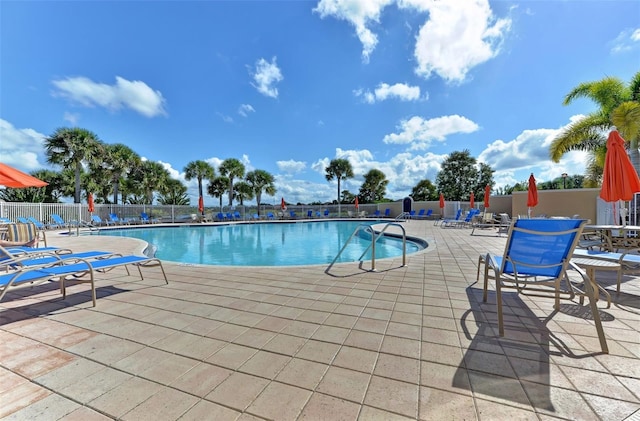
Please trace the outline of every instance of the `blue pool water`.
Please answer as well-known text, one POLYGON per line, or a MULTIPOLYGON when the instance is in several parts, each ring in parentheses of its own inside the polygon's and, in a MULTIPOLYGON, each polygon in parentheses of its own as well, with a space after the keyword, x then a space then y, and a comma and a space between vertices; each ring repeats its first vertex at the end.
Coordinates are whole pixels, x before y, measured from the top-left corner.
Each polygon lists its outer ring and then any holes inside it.
MULTIPOLYGON (((163 260, 199 264, 242 266, 285 266, 327 264, 331 263, 350 236, 363 221, 323 221, 317 222, 240 224, 204 226, 146 227, 111 230, 101 230, 98 235, 120 236, 136 238, 146 241, 156 248, 155 256, 163 260)), ((337 262, 356 262, 371 243, 371 238, 362 230, 349 244, 337 262)), ((402 239, 384 236, 376 242, 376 259, 402 255, 402 239)), ((407 253, 412 253, 425 248, 420 244, 407 240, 407 253)), ((388 232, 399 234, 401 230, 391 226, 388 232)), ((363 260, 371 259, 369 251, 363 260)))

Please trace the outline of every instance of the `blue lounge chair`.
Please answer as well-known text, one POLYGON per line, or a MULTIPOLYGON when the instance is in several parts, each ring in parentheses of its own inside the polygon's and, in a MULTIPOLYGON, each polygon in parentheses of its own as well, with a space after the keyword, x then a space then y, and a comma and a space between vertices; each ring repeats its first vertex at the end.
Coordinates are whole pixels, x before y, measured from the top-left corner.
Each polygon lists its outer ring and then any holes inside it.
POLYGON ((295 211, 290 211, 289 214, 291 219, 297 219, 297 215, 296 215, 295 211))
POLYGON ((102 220, 102 218, 98 215, 93 215, 91 216, 92 222, 91 220, 92 225, 96 225, 101 226, 105 225, 109 226, 114 224, 112 221, 108 220, 102 220))
POLYGON ((608 354, 608 350, 600 318, 600 313, 596 305, 597 299, 593 282, 584 271, 570 261, 575 249, 586 221, 578 219, 518 219, 510 227, 503 256, 488 254, 480 256, 478 265, 484 264, 483 302, 487 301, 489 278, 495 282, 499 335, 504 336, 503 289, 514 289, 520 294, 554 299, 556 311, 560 309, 560 299, 573 299, 577 294, 589 297, 591 316, 594 322, 603 352, 608 354), (570 281, 567 273, 570 269, 576 271, 582 278, 584 291, 577 291, 570 281), (563 282, 567 287, 562 288, 563 282))
POLYGON ((70 224, 64 221, 64 220, 60 215, 56 214, 51 214, 50 216, 53 222, 51 226, 55 228, 69 228, 70 224))
POLYGON ((115 225, 117 225, 126 224, 127 222, 123 220, 120 219, 116 213, 110 213, 109 216, 110 221, 115 225))
POLYGON ((43 230, 46 229, 46 225, 34 217, 27 217, 27 223, 33 223, 39 230, 43 230))
POLYGON ((381 215, 381 211, 378 209, 377 208, 374 212, 373 216, 376 218, 379 218, 381 215))
POLYGON ((322 217, 322 213, 320 211, 316 211, 315 214, 317 218, 318 218, 322 217))
MULTIPOLYGON (((141 268, 143 266, 159 266, 167 285, 168 280, 160 259, 132 255, 94 260, 75 259, 70 262, 63 259, 50 264, 26 267, 10 273, 0 275, 0 301, 10 291, 21 288, 32 287, 50 280, 57 279, 64 298, 66 298, 66 282, 91 283, 92 305, 96 307, 95 273, 108 270, 121 266, 125 267, 128 275, 131 275, 127 266, 132 265, 137 267, 141 278, 144 279, 141 268)), ((20 258, 26 260, 31 257, 20 258)), ((18 263, 19 259, 13 262, 18 263)))
POLYGON ((433 209, 428 209, 425 215, 424 214, 424 219, 430 219, 432 217, 433 213, 433 209))
POLYGON ((391 214, 391 210, 390 208, 386 208, 385 210, 384 217, 388 218, 388 216, 389 218, 391 214))
POLYGON ((14 253, 9 249, 0 246, 0 268, 4 268, 19 269, 31 266, 38 266, 50 264, 65 260, 66 262, 79 261, 83 259, 97 259, 118 256, 122 254, 102 251, 90 251, 75 253, 59 253, 59 250, 51 251, 35 251, 28 253, 14 253))
POLYGON ((325 209, 324 214, 323 212, 324 217, 329 217, 329 213, 330 214, 328 209, 325 209))
POLYGON ((8 218, 4 217, 0 217, 0 224, 8 224, 13 222, 8 218))
POLYGON ((158 223, 159 221, 158 219, 152 218, 145 212, 141 212, 140 219, 142 223, 158 223))
POLYGON ((454 226, 459 222, 462 215, 462 208, 457 210, 455 218, 451 219, 445 219, 440 222, 441 227, 450 227, 454 226))
POLYGON ((415 216, 416 219, 423 219, 425 216, 425 209, 420 209, 418 213, 415 216))
POLYGON ((307 214, 307 218, 312 218, 313 216, 313 210, 308 210, 307 214))
POLYGON ((242 217, 239 211, 234 211, 233 216, 234 220, 242 220, 242 217))
POLYGON ((272 212, 268 212, 267 215, 267 219, 271 220, 275 220, 275 217, 273 213, 272 212))

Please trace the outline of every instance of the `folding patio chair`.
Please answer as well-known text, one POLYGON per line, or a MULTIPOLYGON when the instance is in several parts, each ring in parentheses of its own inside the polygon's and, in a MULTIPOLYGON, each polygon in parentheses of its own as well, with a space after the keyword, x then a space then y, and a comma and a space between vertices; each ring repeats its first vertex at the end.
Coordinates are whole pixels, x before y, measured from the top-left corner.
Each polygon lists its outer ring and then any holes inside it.
POLYGON ((554 309, 559 309, 561 299, 574 299, 576 292, 567 274, 568 269, 576 270, 582 277, 584 289, 580 294, 588 297, 593 318, 603 352, 607 354, 608 350, 596 302, 597 300, 593 282, 582 269, 570 262, 586 220, 572 219, 518 219, 510 227, 503 256, 488 254, 479 258, 479 265, 484 264, 483 302, 487 302, 488 284, 489 279, 495 280, 499 332, 500 336, 504 336, 503 300, 502 293, 503 289, 514 289, 520 294, 540 297, 553 298, 555 302, 554 309), (566 285, 566 289, 561 288, 562 282, 566 285))

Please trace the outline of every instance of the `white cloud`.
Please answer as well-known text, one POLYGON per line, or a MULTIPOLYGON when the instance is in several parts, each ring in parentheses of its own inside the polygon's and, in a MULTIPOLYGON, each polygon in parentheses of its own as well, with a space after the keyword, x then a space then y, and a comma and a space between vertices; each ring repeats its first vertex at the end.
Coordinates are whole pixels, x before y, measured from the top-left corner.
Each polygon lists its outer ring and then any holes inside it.
POLYGON ((420 99, 420 87, 416 86, 412 86, 402 83, 398 83, 391 85, 384 83, 380 83, 376 89, 372 92, 367 90, 358 90, 354 91, 355 95, 363 98, 364 102, 371 104, 393 98, 396 98, 402 101, 414 101, 420 99))
POLYGON ((285 173, 289 174, 302 173, 306 168, 306 162, 302 161, 286 160, 288 161, 277 161, 276 164, 279 170, 285 173))
POLYGON ((4 119, 0 119, 0 151, 0 156, 3 163, 13 166, 24 172, 29 172, 51 167, 46 162, 46 158, 43 143, 46 136, 32 129, 17 129, 10 123, 4 119))
POLYGON ((387 5, 392 4, 395 0, 320 0, 317 6, 313 11, 319 13, 321 18, 331 16, 348 22, 354 26, 358 37, 363 46, 362 56, 363 62, 368 62, 371 54, 374 50, 378 41, 377 36, 366 26, 372 23, 378 23, 382 11, 387 5))
POLYGON ((73 126, 77 126, 77 124, 80 118, 79 114, 75 113, 65 112, 62 119, 68 122, 73 126))
POLYGON ((271 63, 267 62, 264 58, 259 59, 256 63, 254 72, 252 70, 252 76, 254 81, 252 84, 260 93, 266 96, 274 98, 278 98, 278 90, 274 85, 284 79, 281 72, 276 63, 276 57, 273 57, 271 63))
POLYGON ((85 77, 71 77, 64 79, 51 81, 57 89, 53 94, 62 97, 86 107, 100 106, 113 111, 128 108, 147 117, 153 117, 166 114, 164 107, 166 102, 160 91, 155 91, 142 81, 129 81, 116 75, 116 85, 109 85, 95 82, 85 77))
POLYGON ((216 112, 216 115, 220 117, 225 123, 233 123, 234 121, 232 117, 219 112, 216 112))
POLYGON ((239 114, 244 117, 247 117, 249 113, 255 112, 255 109, 249 104, 241 104, 238 110, 238 114, 239 114))
MULTIPOLYGON (((525 130, 513 139, 508 141, 496 140, 488 145, 479 155, 478 160, 491 166, 496 172, 494 176, 497 186, 512 185, 517 182, 524 181, 524 175, 534 171, 537 181, 543 181, 552 180, 563 173, 574 174, 584 174, 588 157, 588 153, 584 151, 572 151, 564 155, 559 163, 552 162, 549 157, 549 147, 551 143, 568 125, 557 129, 543 129, 525 130), (517 179, 517 172, 523 179, 517 179)), ((569 124, 585 116, 571 117, 569 124)))
POLYGON ((612 54, 622 53, 633 50, 632 49, 640 47, 640 28, 633 29, 629 28, 624 30, 611 42, 612 46, 611 51, 612 54))
POLYGON ((433 72, 448 82, 460 82, 464 81, 470 69, 493 58, 499 53, 502 40, 511 27, 511 20, 507 18, 496 19, 492 12, 488 0, 446 1, 414 0, 401 0, 398 6, 402 8, 410 8, 429 13, 428 19, 420 29, 416 39, 414 54, 417 64, 416 73, 428 79, 433 72))
POLYGON ((428 148, 432 141, 444 141, 448 135, 459 133, 471 133, 476 131, 480 128, 476 123, 464 117, 457 115, 450 115, 426 120, 418 116, 411 117, 410 119, 401 121, 398 127, 399 133, 394 133, 384 136, 383 143, 406 144, 411 144, 411 149, 416 150, 423 150, 428 148))

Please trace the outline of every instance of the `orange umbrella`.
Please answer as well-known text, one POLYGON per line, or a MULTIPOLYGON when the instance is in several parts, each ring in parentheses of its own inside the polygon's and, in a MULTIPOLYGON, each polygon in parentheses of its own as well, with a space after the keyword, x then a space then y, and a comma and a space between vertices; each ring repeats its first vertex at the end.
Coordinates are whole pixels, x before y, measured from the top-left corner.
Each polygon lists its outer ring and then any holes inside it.
POLYGON ((286 211, 287 208, 286 203, 283 197, 281 200, 281 209, 282 211, 286 211))
POLYGON ((527 202, 529 217, 531 217, 531 208, 537 206, 538 202, 538 198, 536 181, 532 172, 528 181, 528 195, 527 202))
POLYGON ((490 196, 491 187, 490 185, 486 185, 485 188, 484 201, 484 205, 485 209, 491 207, 489 206, 490 196))
POLYGON ((92 193, 89 193, 88 198, 88 211, 92 214, 95 210, 93 195, 92 193))
POLYGON ((357 210, 359 209, 359 205, 358 196, 356 196, 355 199, 355 209, 357 210))
POLYGON ((444 217, 444 213, 445 201, 444 197, 442 193, 440 193, 439 200, 439 206, 441 210, 440 215, 442 219, 444 217))
POLYGON ((472 210, 475 206, 475 197, 473 192, 471 192, 470 197, 470 207, 472 210))
MULTIPOLYGON (((609 135, 607 142, 607 150, 603 174, 603 180, 600 197, 607 202, 615 202, 619 200, 628 201, 633 199, 634 193, 640 192, 640 182, 637 173, 630 160, 624 147, 624 140, 615 129, 609 135)), ((615 219, 615 205, 614 207, 614 221, 615 219)))
POLYGON ((38 187, 43 187, 48 185, 48 183, 16 169, 3 163, 0 163, 0 184, 6 187, 15 188, 38 187))
POLYGON ((204 214, 204 205, 203 196, 199 196, 198 209, 201 213, 202 214, 204 214))

